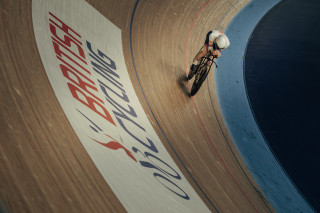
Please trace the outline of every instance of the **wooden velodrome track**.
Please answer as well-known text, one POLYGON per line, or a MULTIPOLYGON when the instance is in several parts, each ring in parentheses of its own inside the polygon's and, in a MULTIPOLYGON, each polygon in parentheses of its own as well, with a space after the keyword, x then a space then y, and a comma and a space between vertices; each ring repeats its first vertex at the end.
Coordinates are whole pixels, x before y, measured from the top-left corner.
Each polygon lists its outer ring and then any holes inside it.
MULTIPOLYGON (((136 1, 122 0, 87 0, 90 4, 122 30, 123 50, 128 71, 136 92, 145 111, 156 132, 172 157, 190 183, 212 212, 274 212, 257 187, 238 155, 221 117, 214 89, 214 72, 209 73, 208 81, 193 99, 186 94, 185 90, 188 86, 184 80, 186 69, 201 46, 208 31, 215 28, 222 31, 232 18, 248 1, 234 0, 183 0, 141 1, 136 6, 136 1), (130 42, 132 42, 132 56, 130 50, 130 42), (130 23, 132 30, 130 35, 130 23)), ((35 40, 32 21, 31 0, 1 0, 0 5, 0 129, 0 205, 4 212, 125 212, 124 208, 100 174, 81 144, 63 112, 50 84, 41 61, 35 40)))

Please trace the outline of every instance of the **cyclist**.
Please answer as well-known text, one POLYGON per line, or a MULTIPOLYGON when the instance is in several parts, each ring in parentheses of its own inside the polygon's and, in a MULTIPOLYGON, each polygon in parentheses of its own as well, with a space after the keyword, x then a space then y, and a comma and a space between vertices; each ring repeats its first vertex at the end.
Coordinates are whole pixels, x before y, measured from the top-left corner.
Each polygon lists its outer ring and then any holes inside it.
POLYGON ((201 51, 197 54, 194 61, 190 68, 190 71, 194 72, 196 69, 197 65, 199 65, 201 58, 205 56, 208 52, 209 51, 212 53, 213 57, 218 58, 221 56, 221 51, 229 47, 230 43, 230 42, 227 36, 223 33, 217 30, 212 30, 207 33, 206 39, 204 45, 204 46, 201 51))

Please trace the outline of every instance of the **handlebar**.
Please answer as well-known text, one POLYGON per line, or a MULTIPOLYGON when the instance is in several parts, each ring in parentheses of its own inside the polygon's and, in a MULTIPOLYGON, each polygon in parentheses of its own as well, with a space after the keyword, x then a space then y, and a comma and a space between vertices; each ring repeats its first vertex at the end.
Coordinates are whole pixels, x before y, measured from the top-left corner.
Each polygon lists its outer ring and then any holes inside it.
POLYGON ((211 53, 213 52, 209 51, 208 52, 205 57, 206 59, 207 57, 208 61, 210 61, 214 63, 217 69, 218 67, 218 66, 214 59, 217 58, 211 53), (210 56, 214 56, 213 57, 211 60, 210 56))

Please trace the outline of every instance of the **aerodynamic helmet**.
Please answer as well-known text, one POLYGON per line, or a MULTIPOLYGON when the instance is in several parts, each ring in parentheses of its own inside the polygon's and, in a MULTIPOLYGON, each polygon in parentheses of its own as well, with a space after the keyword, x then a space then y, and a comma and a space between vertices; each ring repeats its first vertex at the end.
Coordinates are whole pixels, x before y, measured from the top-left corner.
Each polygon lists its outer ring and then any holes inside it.
POLYGON ((230 44, 230 42, 227 36, 223 34, 219 35, 215 40, 215 42, 218 48, 221 49, 226 49, 230 44))

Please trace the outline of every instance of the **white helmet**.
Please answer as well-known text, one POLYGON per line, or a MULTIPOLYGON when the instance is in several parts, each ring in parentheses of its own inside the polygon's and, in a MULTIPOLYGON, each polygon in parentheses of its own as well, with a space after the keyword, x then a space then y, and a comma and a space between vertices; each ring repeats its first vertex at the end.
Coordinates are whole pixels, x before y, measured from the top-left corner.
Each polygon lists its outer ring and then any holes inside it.
POLYGON ((230 44, 230 42, 227 36, 223 34, 222 34, 218 36, 215 41, 219 49, 226 49, 230 44))

